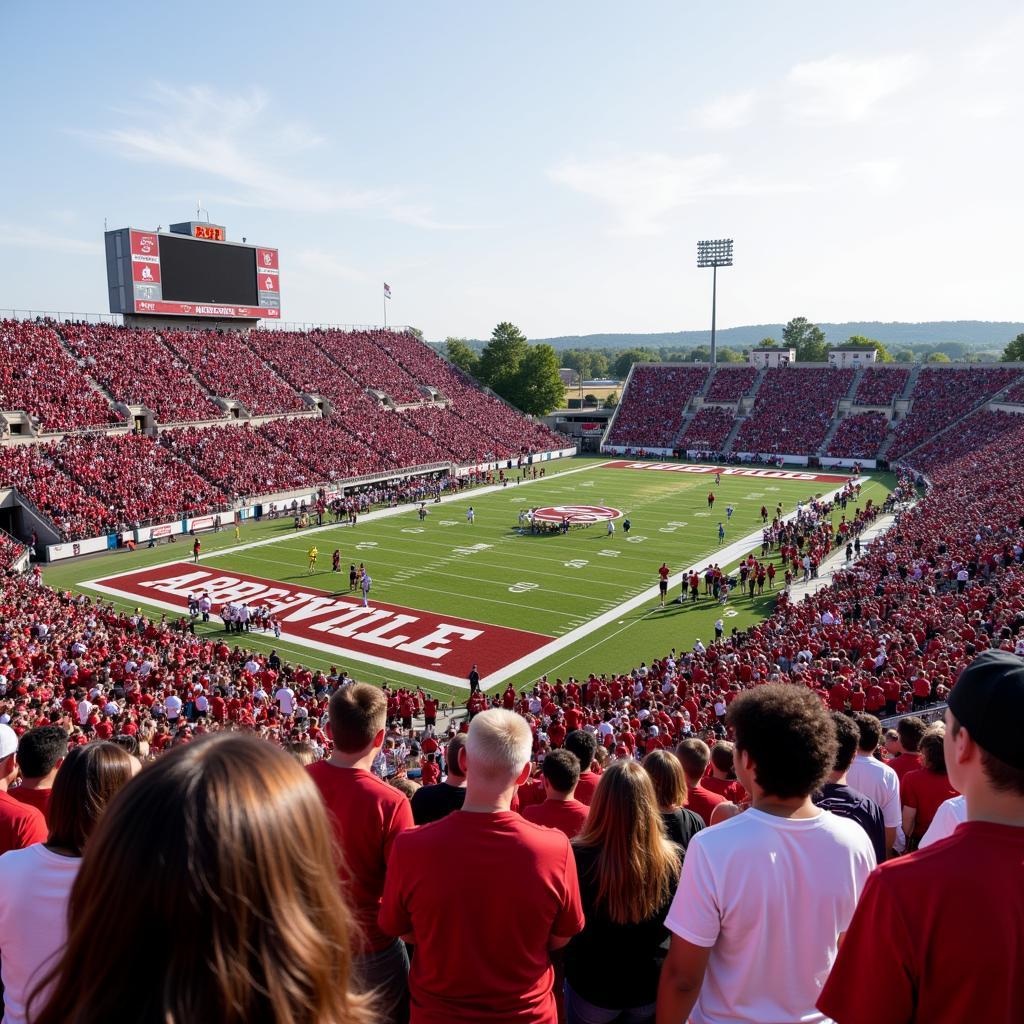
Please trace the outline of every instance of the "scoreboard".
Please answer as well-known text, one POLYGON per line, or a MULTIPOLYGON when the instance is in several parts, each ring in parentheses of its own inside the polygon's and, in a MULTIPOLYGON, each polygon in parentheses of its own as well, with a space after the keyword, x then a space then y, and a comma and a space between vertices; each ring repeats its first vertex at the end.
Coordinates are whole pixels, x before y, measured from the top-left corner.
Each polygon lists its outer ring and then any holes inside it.
POLYGON ((278 249, 227 241, 226 228, 204 222, 187 222, 173 225, 167 233, 125 228, 105 232, 105 241, 110 312, 132 315, 205 317, 249 319, 280 318, 280 272, 278 249))

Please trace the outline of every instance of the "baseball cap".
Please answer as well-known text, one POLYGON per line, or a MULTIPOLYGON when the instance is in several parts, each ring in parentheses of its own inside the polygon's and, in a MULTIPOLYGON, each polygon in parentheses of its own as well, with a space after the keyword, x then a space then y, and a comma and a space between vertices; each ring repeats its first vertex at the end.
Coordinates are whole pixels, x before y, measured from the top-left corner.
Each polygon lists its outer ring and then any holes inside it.
POLYGON ((1015 769, 1024 770, 1024 659, 1003 650, 989 650, 974 659, 963 672, 950 694, 947 704, 957 721, 968 730, 972 739, 983 749, 1015 769))
POLYGON ((17 751, 19 743, 18 737, 14 730, 7 724, 0 724, 0 760, 5 759, 17 751))

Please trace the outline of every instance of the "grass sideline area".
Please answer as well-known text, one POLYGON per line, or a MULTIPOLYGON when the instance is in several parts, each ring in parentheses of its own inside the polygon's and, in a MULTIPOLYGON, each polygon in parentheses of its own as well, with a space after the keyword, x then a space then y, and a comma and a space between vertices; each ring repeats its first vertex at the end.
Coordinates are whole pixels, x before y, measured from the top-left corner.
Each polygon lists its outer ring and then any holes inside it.
MULTIPOLYGON (((487 688, 521 687, 545 673, 562 676, 627 669, 672 648, 689 648, 698 636, 708 642, 723 608, 709 599, 660 609, 656 597, 638 602, 638 597, 657 584, 657 569, 664 559, 674 574, 690 566, 719 561, 724 568, 734 566, 756 543, 735 547, 746 535, 761 534, 760 505, 773 514, 778 501, 787 515, 802 501, 841 487, 840 483, 725 475, 716 487, 713 475, 611 467, 606 457, 581 457, 545 465, 545 478, 490 490, 475 489, 439 504, 430 504, 427 519, 420 523, 414 506, 402 506, 398 513, 361 518, 356 527, 328 526, 296 534, 290 519, 244 523, 237 543, 232 528, 202 536, 201 569, 238 573, 348 599, 348 564, 364 562, 373 579, 372 600, 411 614, 419 612, 532 634, 560 642, 560 648, 521 668, 513 658, 500 682, 483 680, 487 688), (570 531, 567 536, 525 534, 517 521, 520 510, 548 506, 609 506, 631 520, 632 530, 626 538, 620 517, 611 537, 604 521, 570 531), (728 524, 723 549, 733 549, 727 562, 718 556, 718 521, 728 524), (319 550, 318 572, 308 576, 306 551, 313 542, 319 550), (331 573, 331 553, 340 547, 343 573, 331 573), (707 492, 715 491, 715 509, 708 511, 707 492), (466 509, 474 506, 475 523, 467 523, 466 509), (731 521, 726 519, 726 505, 735 508, 731 521)), ((140 606, 153 616, 173 612, 129 595, 111 597, 84 584, 175 561, 191 564, 191 538, 181 536, 176 544, 84 557, 44 569, 44 580, 52 586, 92 593, 128 611, 140 606)), ((359 656, 312 647, 282 636, 261 633, 233 634, 229 640, 317 668, 344 667, 357 678, 380 684, 419 685, 445 699, 465 700, 465 688, 362 660, 359 656)), ((732 598, 725 619, 727 629, 744 628, 770 614, 775 596, 767 591, 761 598, 732 598)), ((881 503, 895 482, 888 474, 871 474, 863 486, 860 502, 881 503)), ((196 628, 201 635, 225 636, 219 618, 196 628)))

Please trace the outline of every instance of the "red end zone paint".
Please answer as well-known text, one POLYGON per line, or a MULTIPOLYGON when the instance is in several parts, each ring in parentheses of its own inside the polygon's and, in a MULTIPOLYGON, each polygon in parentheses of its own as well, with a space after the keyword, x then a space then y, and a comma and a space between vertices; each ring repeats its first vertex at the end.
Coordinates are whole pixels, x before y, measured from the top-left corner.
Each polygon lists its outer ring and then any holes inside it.
POLYGON ((475 662, 482 679, 551 642, 551 637, 545 635, 371 601, 367 609, 353 595, 333 596, 330 592, 179 561, 87 583, 105 593, 122 595, 160 606, 187 609, 189 593, 209 595, 216 615, 224 604, 233 601, 269 606, 282 625, 282 636, 307 646, 438 680, 466 685, 466 677, 475 662))
POLYGON ((602 506, 584 505, 560 505, 535 509, 533 513, 533 518, 538 521, 560 523, 565 519, 574 524, 586 524, 600 522, 618 518, 622 516, 622 512, 615 508, 602 506))
POLYGON ((622 460, 607 463, 606 468, 617 468, 674 472, 703 475, 712 475, 718 472, 723 476, 733 476, 808 482, 832 483, 836 484, 848 482, 852 476, 833 475, 765 468, 746 468, 741 466, 721 467, 702 465, 647 462, 633 462, 622 460))

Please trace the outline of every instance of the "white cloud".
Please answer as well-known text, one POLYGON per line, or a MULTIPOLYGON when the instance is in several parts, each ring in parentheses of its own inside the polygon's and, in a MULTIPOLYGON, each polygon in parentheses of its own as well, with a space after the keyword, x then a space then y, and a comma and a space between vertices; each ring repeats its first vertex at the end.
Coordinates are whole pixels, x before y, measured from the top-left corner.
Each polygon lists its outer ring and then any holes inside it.
POLYGON ((614 213, 620 233, 637 235, 662 233, 668 215, 706 195, 724 161, 720 156, 713 154, 679 158, 657 153, 650 153, 591 160, 568 160, 551 169, 548 175, 555 181, 608 205, 614 213))
POLYGON ((145 116, 135 112, 121 112, 125 122, 136 121, 136 126, 89 133, 94 140, 117 151, 122 157, 196 172, 205 199, 225 204, 309 213, 364 211, 423 228, 457 230, 462 226, 438 221, 429 205, 415 203, 405 190, 397 188, 361 188, 337 181, 326 181, 305 174, 291 164, 321 146, 325 139, 306 124, 281 118, 265 91, 254 89, 246 93, 228 94, 199 86, 178 89, 157 83, 145 116), (210 194, 209 178, 233 186, 228 192, 210 194))
POLYGON ((298 269, 302 271, 304 276, 313 276, 364 284, 371 280, 370 275, 364 271, 345 263, 335 255, 324 250, 306 249, 296 253, 293 259, 298 269))
POLYGON ((905 53, 865 59, 836 55, 795 65, 786 76, 791 90, 790 111, 799 119, 817 123, 852 122, 864 119, 880 102, 901 91, 921 78, 925 66, 923 60, 915 54, 905 53))
POLYGON ((0 223, 0 246, 19 249, 25 248, 76 255, 96 255, 103 252, 103 245, 101 241, 89 241, 57 235, 36 226, 27 226, 5 223, 0 223))
POLYGON ((718 96, 694 111, 694 121, 699 127, 712 131, 727 131, 742 127, 750 122, 757 98, 752 90, 718 96))
POLYGON ((875 193, 887 193, 893 191, 902 181, 903 161, 899 159, 877 159, 858 162, 849 169, 854 179, 875 193))

